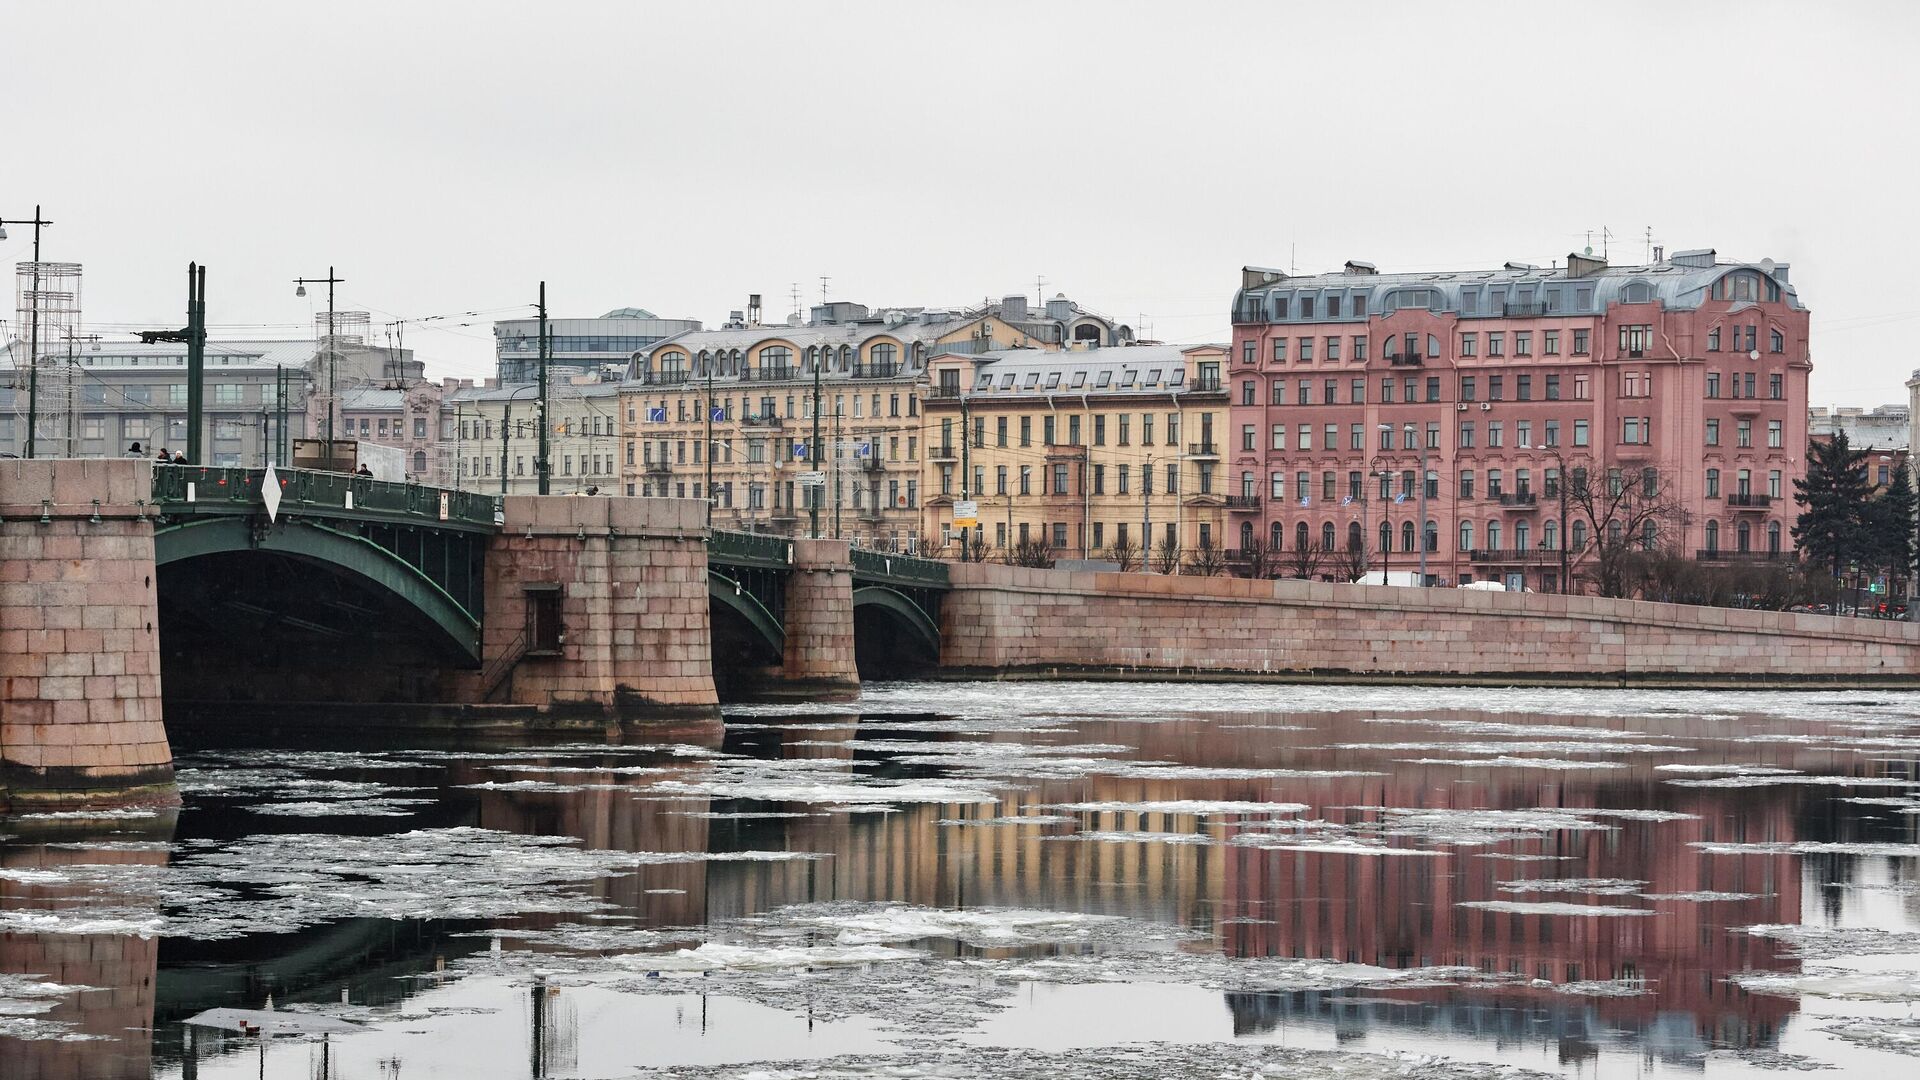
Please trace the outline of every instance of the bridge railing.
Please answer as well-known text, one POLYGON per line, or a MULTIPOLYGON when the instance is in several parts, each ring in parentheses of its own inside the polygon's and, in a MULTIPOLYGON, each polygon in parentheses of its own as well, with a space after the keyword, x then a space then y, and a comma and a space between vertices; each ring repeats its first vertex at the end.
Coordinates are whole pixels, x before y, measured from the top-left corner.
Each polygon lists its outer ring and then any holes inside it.
POLYGON ((908 555, 854 548, 851 553, 853 569, 856 576, 885 579, 946 589, 950 583, 949 568, 943 561, 908 555))
MULTIPOLYGON (((496 528, 496 503, 493 496, 340 473, 275 468, 284 513, 326 513, 490 529, 496 528)), ((234 467, 156 465, 153 475, 152 502, 164 508, 189 506, 230 510, 259 505, 266 470, 234 467)))
POLYGON ((709 561, 785 567, 792 564, 791 540, 784 536, 713 529, 709 543, 709 561))

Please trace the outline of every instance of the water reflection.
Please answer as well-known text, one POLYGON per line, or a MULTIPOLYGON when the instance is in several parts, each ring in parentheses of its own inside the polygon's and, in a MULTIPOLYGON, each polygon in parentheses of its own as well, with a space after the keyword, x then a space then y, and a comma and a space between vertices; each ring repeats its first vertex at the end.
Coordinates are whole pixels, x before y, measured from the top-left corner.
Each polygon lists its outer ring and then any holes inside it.
MULTIPOLYGON (((787 906, 876 901, 941 911, 1006 908, 1116 916, 1189 935, 1135 950, 1233 964, 1290 958, 1382 970, 1460 969, 1402 984, 1345 974, 1327 985, 1258 992, 1218 979, 1155 988, 1174 968, 1113 968, 1130 989, 982 983, 997 1013, 955 1012, 972 1039, 1068 1047, 1113 1038, 1096 997, 1116 994, 1184 1037, 1417 1050, 1593 1074, 1696 1071, 1710 1058, 1810 1053, 1852 1067, 1883 1060, 1809 1031, 1794 995, 1748 992, 1732 975, 1798 975, 1804 966, 1781 941, 1739 931, 1773 923, 1920 929, 1919 859, 1849 853, 1844 845, 1916 842, 1911 753, 1888 734, 1912 719, 1883 709, 1855 726, 1835 721, 1833 708, 1772 707, 1743 715, 1619 708, 1530 712, 1464 709, 1215 710, 1199 688, 1152 718, 1124 689, 1101 689, 1048 711, 1008 688, 997 723, 915 712, 744 717, 727 731, 653 737, 654 747, 366 748, 299 766, 320 783, 381 786, 425 801, 399 816, 275 817, 260 808, 296 796, 214 783, 189 793, 177 838, 168 819, 0 839, 0 971, 82 987, 32 1019, 88 1042, 0 1038, 0 1076, 388 1075, 430 1063, 472 1076, 627 1075, 645 1063, 703 1064, 902 1050, 899 1023, 720 993, 652 971, 717 928, 763 918, 777 928, 787 906), (172 870, 270 834, 358 837, 458 828, 577 840, 566 851, 644 854, 552 885, 579 901, 497 918, 445 917, 437 888, 458 892, 458 876, 415 882, 417 917, 339 917, 280 933, 213 940, 106 932, 35 932, 32 914, 84 909, 127 921, 193 903, 136 874, 169 870, 167 850, 127 843, 178 840, 172 870), (190 1043, 179 1022, 209 1006, 260 1008, 317 1009, 369 1027, 327 1044, 273 1046, 209 1031, 190 1043), (553 960, 490 974, 470 961, 519 951, 553 960), (914 790, 977 790, 998 801, 915 802, 914 790), (127 888, 96 868, 75 885, 66 868, 126 865, 127 888), (1199 992, 1224 1009, 1217 1031, 1193 998, 1199 992), (1804 841, 1843 848, 1803 856, 1783 847, 1804 841), (1890 781, 1861 787, 1807 781, 1830 777, 1890 781), (1701 845, 1774 844, 1730 855, 1701 845), (599 961, 646 986, 595 975, 599 961), (1698 786, 1702 778, 1773 786, 1698 786)), ((945 962, 1100 955, 1110 941, 986 936, 877 939, 945 962)), ((289 886, 264 878, 232 887, 264 905, 289 886)), ((826 920, 803 943, 847 942, 845 924, 826 920)), ((1858 1014, 1822 1000, 1821 1017, 1858 1014)))

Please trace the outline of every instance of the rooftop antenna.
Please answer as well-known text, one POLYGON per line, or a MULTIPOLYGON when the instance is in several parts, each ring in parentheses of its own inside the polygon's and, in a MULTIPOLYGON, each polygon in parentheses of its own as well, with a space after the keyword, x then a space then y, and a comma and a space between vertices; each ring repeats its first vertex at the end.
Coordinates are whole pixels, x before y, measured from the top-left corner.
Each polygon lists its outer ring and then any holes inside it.
POLYGON ((802 314, 801 305, 801 294, 797 281, 791 284, 790 294, 793 307, 793 312, 796 316, 802 314))
POLYGON ((1653 262, 1653 231, 1651 225, 1645 227, 1645 241, 1648 265, 1653 262))
POLYGON ((821 296, 823 305, 827 303, 829 276, 822 275, 819 277, 821 296))
POLYGON ((1041 308, 1045 307, 1044 287, 1046 283, 1041 275, 1036 275, 1036 305, 1041 308))
POLYGON ((1289 276, 1297 276, 1297 243, 1290 243, 1289 270, 1289 276))

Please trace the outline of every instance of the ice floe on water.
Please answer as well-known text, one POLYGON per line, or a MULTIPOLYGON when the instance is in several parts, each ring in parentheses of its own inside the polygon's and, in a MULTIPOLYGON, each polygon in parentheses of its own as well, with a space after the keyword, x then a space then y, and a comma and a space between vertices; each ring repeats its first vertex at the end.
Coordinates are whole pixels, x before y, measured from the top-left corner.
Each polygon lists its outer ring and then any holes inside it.
POLYGON ((405 817, 418 812, 417 808, 435 804, 436 800, 419 798, 376 798, 258 803, 246 806, 248 812, 271 816, 310 817, 353 816, 386 817, 405 817))
POLYGON ((1920 1019, 1873 1018, 1843 1020, 1822 1025, 1819 1030, 1864 1048, 1916 1056, 1920 1056, 1920 1019))
POLYGON ((113 821, 154 819, 160 817, 160 811, 148 808, 121 807, 123 808, 110 808, 28 812, 10 815, 14 821, 113 821))
POLYGON ((771 772, 760 775, 715 776, 694 780, 668 780, 651 785, 648 790, 658 794, 701 795, 716 798, 782 802, 821 803, 844 806, 897 802, 949 804, 996 803, 1000 798, 985 786, 961 781, 931 780, 906 780, 826 781, 807 776, 780 775, 771 772))
POLYGON ((1078 841, 1108 843, 1153 843, 1203 845, 1213 843, 1212 838, 1204 834, 1151 831, 1087 831, 1074 834, 1042 837, 1050 841, 1078 841))
MULTIPOLYGON (((71 996, 96 990, 91 986, 62 984, 35 974, 17 974, 0 972, 0 1037, 34 1041, 75 1041, 107 1037, 76 1033, 68 1023, 46 1019, 45 1015, 71 996)), ((5 1059, 4 1051, 0 1049, 0 1061, 5 1059)))
POLYGON ((1911 1002, 1920 1001, 1920 972, 1860 972, 1837 968, 1813 966, 1802 972, 1741 972, 1730 975, 1728 980, 1749 992, 1797 997, 1805 995, 1832 999, 1911 1002))
POLYGON ((1519 894, 1557 893, 1573 893, 1601 896, 1617 896, 1636 895, 1648 882, 1637 880, 1602 878, 1530 878, 1497 883, 1500 892, 1519 894))
POLYGON ((1065 815, 1034 814, 1018 816, 1003 816, 969 819, 942 818, 936 824, 942 827, 989 827, 1012 826, 1061 825, 1076 823, 1078 819, 1065 815))
POLYGON ((1668 763, 1655 766, 1655 771, 1679 773, 1722 774, 1741 776, 1781 776, 1799 774, 1801 770, 1781 767, 1728 763, 1718 764, 1668 763))
POLYGON ((1119 917, 1062 911, 1000 908, 952 910, 909 905, 850 902, 833 902, 781 908, 762 918, 742 923, 762 932, 802 930, 830 934, 839 944, 894 944, 926 939, 946 939, 981 947, 1061 943, 1083 943, 1107 937, 1139 937, 1160 932, 1119 917))
POLYGON ((681 1066, 644 1069, 633 1080, 1031 1080, 1036 1077, 1070 1077, 1079 1080, 1164 1080, 1172 1076, 1229 1080, 1545 1080, 1550 1074, 1507 1066, 1454 1061, 1442 1056, 1401 1052, 1375 1053, 1295 1048, 1235 1042, 1185 1044, 1140 1042, 1116 1046, 1048 1051, 967 1045, 914 1049, 887 1055, 852 1055, 813 1060, 713 1066, 681 1066))
POLYGON ((1196 800, 1122 801, 1104 801, 1049 804, 1044 809, 1086 813, 1124 813, 1208 816, 1265 815, 1295 814, 1311 809, 1307 804, 1291 802, 1268 802, 1237 800, 1196 800))
POLYGON ((1710 903, 1768 899, 1776 895, 1769 893, 1759 893, 1702 890, 1697 891, 1670 893, 1639 893, 1640 898, 1651 901, 1710 903))
POLYGON ((1349 751, 1414 752, 1419 751, 1449 752, 1466 755, 1490 755, 1505 758, 1528 755, 1581 754, 1689 753, 1693 748, 1673 744, 1562 740, 1552 741, 1475 742, 1447 741, 1360 743, 1335 744, 1330 749, 1349 751))
POLYGON ((1796 924, 1759 924, 1739 928, 1738 932, 1779 941, 1785 946, 1787 954, 1797 958, 1812 960, 1881 955, 1920 955, 1920 932, 1858 927, 1842 927, 1796 924))
POLYGON ((1504 756, 1480 758, 1442 758, 1396 759, 1401 764, 1453 766, 1475 768, 1534 768, 1561 771, 1592 769, 1627 769, 1627 764, 1621 762, 1504 756))
POLYGON ((1920 843, 1783 841, 1775 842, 1715 842, 1695 841, 1688 844, 1706 853, 1724 855, 1777 854, 1818 855, 1828 854, 1889 857, 1894 858, 1920 858, 1920 843))
POLYGON ((1706 779, 1669 779, 1664 782, 1677 787, 1704 788, 1754 788, 1797 785, 1842 787, 1920 787, 1920 781, 1895 778, 1832 775, 1822 776, 1774 774, 1764 775, 1747 774, 1706 779))
POLYGON ((1548 988, 1557 993, 1569 996, 1605 998, 1634 997, 1653 993, 1655 988, 1647 979, 1588 980, 1555 984, 1548 984, 1548 988))
POLYGON ((1461 901, 1454 905, 1458 907, 1524 915, 1592 917, 1622 917, 1651 916, 1657 914, 1654 910, 1613 905, 1592 905, 1558 902, 1489 901, 1461 901))

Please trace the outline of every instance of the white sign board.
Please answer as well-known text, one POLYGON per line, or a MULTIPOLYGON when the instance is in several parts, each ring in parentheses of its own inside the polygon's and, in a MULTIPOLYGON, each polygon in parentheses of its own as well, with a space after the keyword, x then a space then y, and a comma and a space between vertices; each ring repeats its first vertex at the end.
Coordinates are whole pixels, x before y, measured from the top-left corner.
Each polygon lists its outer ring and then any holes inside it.
POLYGON ((804 487, 824 486, 826 478, 823 471, 809 471, 800 473, 798 477, 799 483, 804 487))
POLYGON ((262 480, 262 497, 270 522, 277 522, 277 513, 281 500, 282 492, 274 466, 270 463, 265 470, 262 480))

